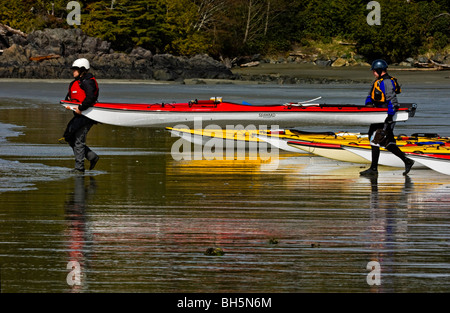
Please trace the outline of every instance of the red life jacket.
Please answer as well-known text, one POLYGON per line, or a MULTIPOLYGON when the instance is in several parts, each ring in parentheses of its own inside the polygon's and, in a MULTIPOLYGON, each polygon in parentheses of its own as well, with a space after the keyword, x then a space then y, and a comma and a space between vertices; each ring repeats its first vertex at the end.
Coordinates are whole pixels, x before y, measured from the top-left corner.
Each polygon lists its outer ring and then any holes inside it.
MULTIPOLYGON (((86 94, 84 90, 82 89, 80 84, 81 82, 80 80, 76 80, 70 85, 69 90, 69 94, 71 101, 75 101, 81 103, 83 102, 86 97, 86 94)), ((94 80, 95 83, 97 88, 96 89, 98 93, 98 85, 96 80, 95 77, 89 78, 93 80, 94 80)))

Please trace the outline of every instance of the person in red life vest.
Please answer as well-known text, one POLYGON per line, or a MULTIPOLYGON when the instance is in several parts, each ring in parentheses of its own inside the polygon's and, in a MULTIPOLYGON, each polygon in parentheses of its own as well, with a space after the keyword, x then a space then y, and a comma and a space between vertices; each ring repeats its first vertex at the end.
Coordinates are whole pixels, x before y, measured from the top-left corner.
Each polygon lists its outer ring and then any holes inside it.
MULTIPOLYGON (((90 160, 90 171, 94 168, 100 157, 86 145, 86 138, 89 131, 96 122, 83 115, 82 112, 93 106, 97 101, 99 93, 98 85, 94 76, 89 72, 90 66, 89 61, 84 58, 76 59, 71 68, 73 72, 74 81, 69 84, 69 91, 65 99, 67 100, 80 103, 74 112, 74 116, 69 122, 63 136, 66 142, 72 147, 75 158, 75 169, 71 170, 82 174, 85 170, 84 159, 90 160)), ((65 108, 70 109, 70 107, 65 108)))
POLYGON ((371 124, 368 133, 371 142, 372 158, 370 168, 359 173, 364 176, 374 176, 378 175, 378 164, 380 153, 380 146, 384 147, 390 152, 401 159, 405 165, 405 170, 403 175, 407 175, 415 162, 408 158, 397 146, 393 131, 395 126, 394 117, 399 107, 399 104, 396 95, 401 93, 401 89, 396 79, 387 73, 388 63, 381 59, 377 59, 372 64, 371 69, 376 79, 375 80, 365 102, 366 106, 384 107, 388 108, 387 115, 384 123, 371 124))

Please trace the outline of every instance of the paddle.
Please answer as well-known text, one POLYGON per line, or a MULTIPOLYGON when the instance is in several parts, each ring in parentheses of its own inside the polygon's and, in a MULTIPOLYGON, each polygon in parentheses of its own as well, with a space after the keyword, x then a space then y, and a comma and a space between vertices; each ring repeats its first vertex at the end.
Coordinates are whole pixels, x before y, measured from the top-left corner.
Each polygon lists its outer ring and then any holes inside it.
POLYGON ((309 103, 318 100, 322 98, 320 95, 319 97, 312 99, 304 101, 302 101, 295 103, 288 103, 284 105, 291 106, 307 106, 320 105, 316 103, 309 103))

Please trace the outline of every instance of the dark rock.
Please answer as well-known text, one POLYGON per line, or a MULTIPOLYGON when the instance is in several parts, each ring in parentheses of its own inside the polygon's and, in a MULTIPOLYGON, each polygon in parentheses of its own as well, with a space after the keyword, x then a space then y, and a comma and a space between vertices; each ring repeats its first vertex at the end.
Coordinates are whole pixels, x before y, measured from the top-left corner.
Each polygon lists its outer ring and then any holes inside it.
POLYGON ((432 60, 438 63, 443 63, 445 58, 445 55, 438 53, 437 53, 431 57, 432 60))
POLYGON ((26 44, 27 43, 27 39, 24 37, 17 34, 13 34, 12 36, 9 36, 9 45, 7 46, 12 46, 13 44, 17 44, 22 46, 26 44))
POLYGON ((86 35, 79 29, 66 29, 58 28, 56 29, 48 29, 35 31, 29 34, 27 38, 29 45, 43 54, 59 54, 62 56, 67 56, 86 53, 92 53, 97 54, 110 53, 110 48, 111 44, 98 38, 90 37, 86 35))
POLYGON ((173 72, 163 69, 157 69, 153 71, 153 78, 156 80, 172 81, 175 80, 175 75, 174 77, 173 72))
POLYGON ((65 29, 60 28, 35 31, 25 36, 5 30, 0 33, 1 42, 4 46, 4 53, 0 57, 0 78, 70 78, 71 74, 69 69, 72 63, 78 58, 85 57, 90 61, 92 73, 98 78, 123 79, 149 79, 178 81, 187 78, 226 79, 232 79, 236 76, 223 64, 206 55, 197 55, 190 58, 165 54, 153 55, 150 51, 140 47, 131 48, 129 53, 117 53, 112 50, 109 42, 85 35, 80 29, 65 29))
POLYGON ((421 56, 418 58, 418 62, 421 63, 428 63, 428 58, 423 56, 421 56))
POLYGON ((332 65, 332 61, 330 60, 325 60, 319 59, 315 61, 316 65, 321 66, 330 66, 332 65))
POLYGON ((188 77, 186 78, 195 78, 199 76, 203 78, 222 79, 232 78, 233 74, 226 66, 207 55, 203 54, 198 55, 194 56, 187 60, 186 65, 184 70, 188 77))
POLYGON ((449 54, 445 56, 443 62, 445 64, 450 64, 450 54, 449 54))
POLYGON ((132 57, 140 58, 143 59, 147 59, 151 60, 153 56, 151 52, 151 51, 145 49, 141 47, 136 47, 131 51, 129 55, 132 57))
POLYGON ((22 45, 26 43, 26 39, 27 35, 19 30, 14 29, 6 25, 2 24, 0 24, 0 49, 6 49, 13 45, 14 44, 22 45))

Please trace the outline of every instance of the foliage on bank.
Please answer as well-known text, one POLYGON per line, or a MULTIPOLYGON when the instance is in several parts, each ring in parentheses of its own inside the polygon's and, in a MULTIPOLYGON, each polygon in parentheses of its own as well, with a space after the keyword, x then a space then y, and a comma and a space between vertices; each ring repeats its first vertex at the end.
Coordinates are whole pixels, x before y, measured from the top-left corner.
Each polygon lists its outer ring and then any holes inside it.
MULTIPOLYGON (((138 45, 155 53, 169 53, 179 55, 193 55, 199 53, 205 53, 217 57, 231 57, 249 54, 275 54, 291 50, 293 46, 307 45, 313 42, 331 43, 337 37, 355 43, 356 52, 369 60, 379 57, 387 58, 391 62, 399 62, 410 56, 414 56, 429 50, 438 51, 448 47, 450 39, 450 3, 446 0, 425 1, 379 0, 381 19, 381 25, 368 25, 366 16, 372 11, 366 7, 369 1, 353 0, 109 0, 93 1, 81 1, 81 23, 80 27, 88 36, 95 36, 112 43, 112 48, 118 51, 129 51, 138 45)), ((0 22, 28 33, 38 29, 60 27, 69 28, 66 19, 69 11, 66 7, 69 0, 18 0, 16 1, 1 1, 0 6, 0 22)))

